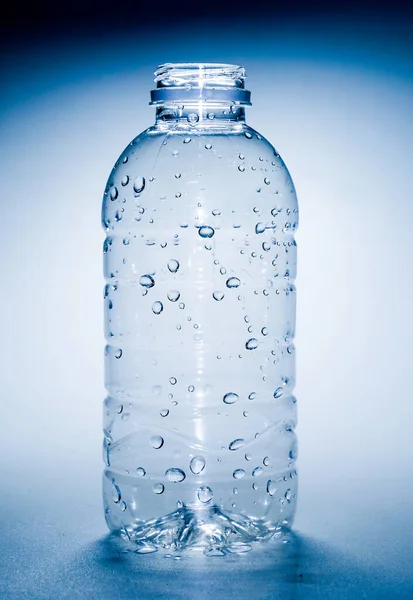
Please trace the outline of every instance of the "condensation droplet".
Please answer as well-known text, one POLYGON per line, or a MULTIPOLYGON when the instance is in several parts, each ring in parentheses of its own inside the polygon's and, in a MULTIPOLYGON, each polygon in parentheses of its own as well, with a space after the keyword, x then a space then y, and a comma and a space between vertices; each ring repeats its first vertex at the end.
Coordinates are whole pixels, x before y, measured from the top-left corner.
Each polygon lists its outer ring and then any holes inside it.
POLYGON ((224 293, 220 291, 214 291, 212 295, 215 300, 217 301, 221 301, 224 297, 224 293))
POLYGON ((267 252, 271 249, 271 247, 269 243, 265 242, 263 242, 262 245, 263 250, 267 252))
POLYGON ((278 399, 279 398, 281 397, 283 393, 283 389, 282 387, 278 387, 274 392, 274 398, 278 399))
POLYGON ((256 392, 251 392, 248 397, 249 399, 250 400, 254 400, 256 397, 256 392))
POLYGON ((244 477, 245 475, 245 470, 243 469, 235 469, 233 473, 233 477, 236 479, 240 479, 244 477))
POLYGON ((212 238, 215 232, 215 231, 212 227, 208 226, 201 226, 198 231, 199 235, 203 238, 212 238))
POLYGON ((185 139, 184 137, 183 143, 186 144, 190 143, 191 142, 191 138, 190 137, 186 137, 185 139))
POLYGON ((258 222, 255 227, 255 232, 258 234, 262 234, 266 229, 265 223, 261 222, 258 222))
POLYGON ((244 165, 240 165, 239 164, 238 169, 240 172, 244 172, 245 171, 245 167, 244 165))
POLYGON ((267 456, 263 458, 263 462, 264 466, 268 466, 269 464, 269 457, 267 456))
POLYGON ((136 194, 140 193, 144 190, 145 184, 145 179, 143 176, 139 176, 135 178, 133 185, 133 189, 136 194))
POLYGON ((160 436, 153 436, 150 438, 150 442, 153 448, 156 449, 160 449, 164 444, 164 439, 160 436))
POLYGON ((250 132, 246 131, 245 130, 244 135, 247 139, 251 139, 252 138, 252 134, 250 132))
POLYGON ((184 471, 178 468, 170 468, 166 470, 165 475, 170 482, 174 483, 178 483, 183 481, 186 477, 186 475, 184 471))
POLYGON ((155 284, 155 282, 152 276, 148 274, 144 274, 146 275, 142 275, 139 280, 140 285, 144 287, 145 288, 152 288, 155 284))
POLYGON ((212 148, 212 144, 208 143, 206 144, 205 145, 205 149, 210 150, 212 148))
POLYGON ((194 474, 199 475, 204 469, 206 465, 206 462, 203 456, 198 455, 198 456, 193 457, 190 462, 190 469, 194 474))
POLYGON ((246 349, 251 350, 253 350, 257 348, 259 344, 257 339, 255 338, 250 338, 246 343, 245 345, 246 349))
POLYGON ((152 306, 152 310, 154 314, 159 315, 163 310, 163 306, 162 302, 158 301, 155 301, 152 306))
POLYGON ((118 197, 118 191, 116 187, 114 185, 110 190, 109 196, 110 194, 110 199, 113 201, 117 199, 118 197))
POLYGON ((181 178, 181 173, 175 173, 175 178, 177 179, 181 178))
POLYGON ((153 491, 157 494, 161 494, 163 493, 165 488, 163 484, 161 483, 157 483, 153 485, 153 491))
POLYGON ((125 175, 122 179, 121 181, 121 185, 125 187, 129 182, 129 176, 125 175))
POLYGON ((216 115, 212 112, 210 112, 207 114, 207 118, 210 120, 213 120, 215 116, 216 115))
POLYGON ((225 267, 221 267, 220 269, 220 273, 223 275, 227 274, 225 273, 227 272, 225 267))
POLYGON ((221 215, 221 211, 217 209, 213 209, 215 210, 212 210, 212 215, 215 216, 219 216, 221 215))
POLYGON ((261 475, 262 475, 263 471, 262 467, 257 466, 252 472, 252 476, 257 477, 261 475))
POLYGON ((238 288, 241 282, 239 278, 235 277, 229 277, 226 282, 226 286, 229 288, 238 288))
POLYGON ((170 377, 169 381, 171 385, 175 385, 177 383, 177 379, 174 377, 170 377))
POLYGON ((167 265, 168 269, 171 273, 175 273, 178 271, 179 267, 180 266, 178 261, 174 259, 172 259, 168 261, 167 265))
POLYGON ((267 186, 268 185, 271 183, 269 178, 267 177, 264 178, 264 182, 267 186))
POLYGON ((198 498, 200 502, 204 503, 208 503, 213 497, 213 493, 210 487, 206 486, 202 486, 198 488, 197 493, 198 498))
POLYGON ((169 414, 169 410, 167 409, 163 409, 160 411, 160 415, 163 417, 167 417, 169 414))
POLYGON ((245 460, 250 461, 252 459, 252 455, 250 453, 246 453, 245 456, 245 460))
POLYGON ((123 349, 117 349, 114 354, 115 358, 119 359, 121 358, 123 353, 122 350, 123 349))
POLYGON ((244 446, 245 442, 245 440, 241 438, 239 438, 234 440, 228 445, 229 450, 233 451, 237 450, 243 446, 244 446))
POLYGON ((284 496, 287 502, 290 503, 292 496, 291 490, 289 489, 287 489, 284 496))
POLYGON ((142 467, 138 467, 136 470, 136 474, 140 477, 144 477, 146 474, 146 472, 144 468, 142 467))
POLYGON ((226 404, 234 404, 239 398, 238 394, 230 392, 228 393, 226 393, 223 398, 223 402, 226 404))
POLYGON ((270 480, 268 480, 266 488, 267 492, 271 497, 274 496, 274 495, 276 491, 276 485, 274 481, 270 480))
POLYGON ((261 334, 264 336, 267 336, 268 335, 268 331, 267 327, 263 327, 261 330, 261 334))
POLYGON ((180 297, 180 292, 177 290, 170 290, 167 294, 168 299, 172 302, 176 302, 180 297))
POLYGON ((121 499, 121 492, 119 487, 113 482, 112 483, 112 498, 114 503, 119 503, 121 499))
POLYGON ((199 120, 199 115, 196 113, 190 113, 187 118, 188 123, 191 125, 195 125, 199 120))

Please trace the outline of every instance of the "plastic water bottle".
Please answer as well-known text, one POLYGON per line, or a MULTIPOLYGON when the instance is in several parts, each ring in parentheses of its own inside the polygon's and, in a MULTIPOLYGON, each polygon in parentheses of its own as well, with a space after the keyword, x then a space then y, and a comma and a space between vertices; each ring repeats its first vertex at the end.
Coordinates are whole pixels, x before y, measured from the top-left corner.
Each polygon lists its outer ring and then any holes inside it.
POLYGON ((242 67, 223 64, 164 64, 155 72, 156 89, 151 92, 151 102, 156 108, 156 123, 137 136, 120 155, 108 180, 103 200, 105 303, 105 353, 104 454, 103 499, 108 528, 135 543, 137 551, 200 549, 211 555, 248 551, 252 543, 276 537, 291 526, 296 504, 296 413, 294 355, 296 248, 294 234, 299 219, 295 189, 286 166, 271 143, 245 123, 245 106, 250 105, 250 92, 244 88, 245 72, 242 67))

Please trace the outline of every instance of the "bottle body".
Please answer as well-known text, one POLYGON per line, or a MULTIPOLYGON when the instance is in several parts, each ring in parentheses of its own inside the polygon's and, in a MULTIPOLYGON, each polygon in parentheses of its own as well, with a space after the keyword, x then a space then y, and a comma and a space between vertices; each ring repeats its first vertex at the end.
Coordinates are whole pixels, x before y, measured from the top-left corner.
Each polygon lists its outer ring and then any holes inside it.
POLYGON ((105 515, 109 528, 136 542, 143 552, 166 548, 201 547, 212 554, 270 537, 293 522, 296 499, 296 416, 294 354, 296 246, 293 235, 298 222, 297 200, 291 178, 281 158, 267 141, 241 121, 218 121, 208 113, 206 119, 161 120, 134 140, 121 155, 109 179, 103 202, 103 222, 107 235, 104 245, 105 294, 105 372, 107 395, 104 405, 104 457, 106 464, 103 479, 105 515))

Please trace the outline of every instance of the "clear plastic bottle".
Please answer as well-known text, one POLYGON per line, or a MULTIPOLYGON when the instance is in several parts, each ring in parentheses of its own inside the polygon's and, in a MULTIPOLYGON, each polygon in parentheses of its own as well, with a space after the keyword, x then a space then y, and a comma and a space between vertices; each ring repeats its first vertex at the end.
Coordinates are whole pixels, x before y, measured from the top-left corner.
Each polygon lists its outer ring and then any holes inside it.
POLYGON ((296 249, 294 235, 299 217, 294 186, 284 162, 269 142, 245 123, 245 106, 250 104, 250 93, 244 89, 245 72, 242 67, 222 64, 165 64, 155 72, 157 88, 152 91, 152 103, 156 108, 156 123, 135 138, 120 156, 109 178, 103 200, 105 299, 105 348, 104 457, 106 464, 103 481, 105 515, 109 528, 135 543, 139 552, 169 549, 202 548, 207 555, 248 550, 252 542, 273 538, 292 523, 296 502, 296 414, 294 356, 296 249))

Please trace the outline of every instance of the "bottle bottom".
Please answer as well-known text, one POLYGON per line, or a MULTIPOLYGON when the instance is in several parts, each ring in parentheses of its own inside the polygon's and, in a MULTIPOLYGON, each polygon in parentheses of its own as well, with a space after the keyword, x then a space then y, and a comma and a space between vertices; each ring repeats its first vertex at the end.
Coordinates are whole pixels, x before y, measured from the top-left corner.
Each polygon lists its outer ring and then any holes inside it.
POLYGON ((202 552, 208 556, 223 556, 227 553, 242 553, 250 551, 256 543, 271 540, 275 540, 291 528, 293 520, 293 514, 275 523, 271 523, 262 519, 258 519, 235 513, 225 513, 217 505, 209 507, 191 508, 185 506, 159 518, 146 521, 138 521, 132 524, 117 526, 106 516, 107 524, 112 531, 133 544, 135 552, 144 554, 159 551, 157 550, 202 552))

